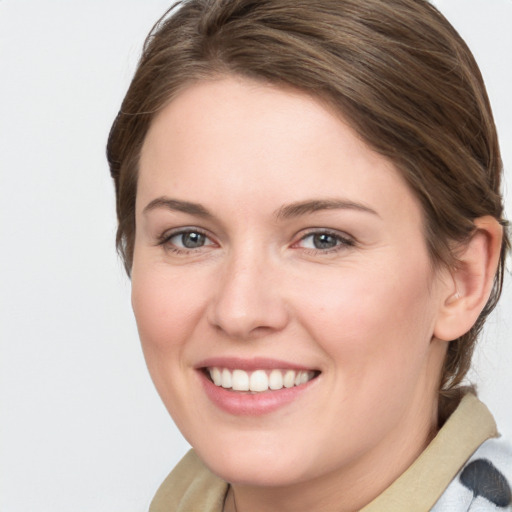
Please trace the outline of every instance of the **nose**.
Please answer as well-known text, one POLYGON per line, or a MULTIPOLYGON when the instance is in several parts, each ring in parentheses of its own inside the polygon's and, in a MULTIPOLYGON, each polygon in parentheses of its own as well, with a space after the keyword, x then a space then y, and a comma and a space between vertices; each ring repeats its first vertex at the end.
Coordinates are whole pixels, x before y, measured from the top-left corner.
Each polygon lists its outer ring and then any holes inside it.
POLYGON ((279 284, 280 269, 259 254, 255 254, 249 250, 243 254, 233 254, 225 263, 218 277, 218 285, 209 304, 208 318, 211 325, 228 337, 237 340, 244 340, 255 339, 282 330, 287 324, 289 320, 289 312, 279 284))

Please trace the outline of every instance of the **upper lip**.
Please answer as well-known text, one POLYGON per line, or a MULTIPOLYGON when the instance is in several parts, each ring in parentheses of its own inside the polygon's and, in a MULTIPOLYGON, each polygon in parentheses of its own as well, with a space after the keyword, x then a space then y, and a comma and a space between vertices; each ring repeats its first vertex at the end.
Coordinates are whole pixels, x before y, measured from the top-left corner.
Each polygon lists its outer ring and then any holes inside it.
POLYGON ((217 367, 229 369, 239 369, 247 371, 254 371, 260 369, 285 369, 309 371, 316 369, 314 368, 291 362, 277 359, 257 357, 255 358, 247 359, 236 357, 213 357, 202 360, 202 361, 195 365, 196 369, 217 367))

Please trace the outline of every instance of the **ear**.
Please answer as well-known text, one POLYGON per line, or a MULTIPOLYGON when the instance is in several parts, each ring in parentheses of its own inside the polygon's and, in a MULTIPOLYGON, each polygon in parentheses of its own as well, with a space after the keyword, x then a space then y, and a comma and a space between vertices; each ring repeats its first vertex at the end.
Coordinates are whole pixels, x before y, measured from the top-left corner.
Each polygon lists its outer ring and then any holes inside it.
POLYGON ((459 264, 451 273, 453 284, 447 287, 443 302, 435 325, 434 336, 440 340, 449 341, 453 340, 468 332, 475 323, 486 304, 491 292, 499 260, 503 234, 503 228, 495 218, 490 216, 486 216, 474 220, 475 230, 470 240, 458 255, 459 264))

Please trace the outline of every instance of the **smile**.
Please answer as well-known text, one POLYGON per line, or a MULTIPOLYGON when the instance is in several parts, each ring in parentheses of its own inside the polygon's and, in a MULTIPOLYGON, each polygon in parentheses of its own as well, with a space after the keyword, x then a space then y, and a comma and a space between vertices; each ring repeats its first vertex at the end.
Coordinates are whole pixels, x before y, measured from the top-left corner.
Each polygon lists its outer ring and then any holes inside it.
POLYGON ((304 370, 280 369, 258 369, 254 371, 246 371, 242 369, 232 369, 216 367, 207 367, 205 373, 216 386, 240 392, 245 392, 260 393, 270 391, 276 391, 286 388, 291 388, 302 385, 307 383, 317 376, 319 372, 304 370))

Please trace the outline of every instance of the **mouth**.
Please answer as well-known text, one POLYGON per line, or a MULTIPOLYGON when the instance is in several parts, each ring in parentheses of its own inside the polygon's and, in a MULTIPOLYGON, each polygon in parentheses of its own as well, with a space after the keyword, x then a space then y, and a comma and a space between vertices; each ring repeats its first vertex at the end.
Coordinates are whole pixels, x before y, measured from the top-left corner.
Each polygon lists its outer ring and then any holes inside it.
POLYGON ((236 392, 253 394, 271 392, 303 386, 319 376, 320 372, 316 370, 305 370, 283 369, 276 368, 270 369, 262 368, 251 371, 214 366, 201 368, 201 370, 209 381, 213 383, 215 386, 236 392))
POLYGON ((204 391, 210 402, 229 415, 261 417, 297 403, 308 404, 303 401, 313 399, 317 381, 322 372, 317 369, 288 361, 271 358, 257 357, 252 358, 222 357, 212 357, 200 362, 195 367, 204 391))

